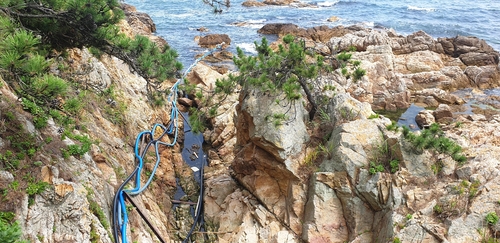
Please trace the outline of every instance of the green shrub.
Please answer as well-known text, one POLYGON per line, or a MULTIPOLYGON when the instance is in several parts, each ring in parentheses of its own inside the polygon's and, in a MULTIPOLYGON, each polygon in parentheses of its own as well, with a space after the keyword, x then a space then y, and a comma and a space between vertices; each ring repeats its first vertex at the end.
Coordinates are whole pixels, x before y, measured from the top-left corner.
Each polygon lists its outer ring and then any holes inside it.
POLYGON ((337 59, 342 61, 346 62, 350 60, 352 56, 353 55, 344 51, 343 52, 337 55, 337 59))
POLYGON ((394 121, 392 121, 391 124, 386 126, 387 130, 392 131, 397 131, 398 127, 397 123, 394 121))
POLYGON ((486 222, 490 225, 496 225, 499 219, 499 218, 496 213, 497 212, 489 212, 486 216, 485 218, 486 222))
POLYGON ((74 97, 67 100, 66 101, 63 106, 65 111, 66 111, 75 116, 77 116, 79 115, 83 105, 78 97, 74 97))
POLYGON ((30 196, 31 196, 42 193, 44 191, 49 187, 49 184, 46 182, 41 181, 37 182, 29 182, 27 187, 26 190, 27 194, 30 196))
POLYGON ((392 172, 393 174, 397 172, 399 169, 399 160, 393 159, 395 160, 392 160, 389 162, 391 170, 391 174, 392 172))
POLYGON ((72 156, 76 156, 78 157, 83 155, 89 151, 92 144, 92 142, 88 136, 79 135, 75 135, 67 133, 66 134, 67 136, 72 139, 76 140, 81 144, 74 144, 68 145, 65 150, 64 148, 62 151, 63 153, 63 157, 67 158, 68 157, 72 155, 72 156))
MULTIPOLYGON (((403 127, 403 135, 407 140, 411 142, 414 147, 418 150, 422 151, 424 149, 432 149, 440 153, 444 153, 449 155, 460 165, 466 162, 467 158, 462 153, 462 147, 457 144, 453 141, 443 136, 443 132, 437 123, 433 123, 428 129, 424 129, 418 136, 412 133, 410 129, 406 127, 403 127)), ((436 166, 435 170, 436 172, 438 168, 436 166)))
POLYGON ((358 67, 358 69, 357 67, 353 73, 353 77, 354 81, 358 81, 359 80, 364 76, 365 76, 366 72, 367 71, 363 69, 358 67))
POLYGON ((34 80, 32 85, 34 89, 34 95, 38 98, 43 99, 49 101, 59 96, 64 96, 67 90, 68 86, 66 82, 62 79, 58 77, 49 74, 45 75, 39 77, 34 80))
POLYGON ((384 169, 383 165, 379 164, 375 164, 374 162, 370 162, 370 164, 369 173, 373 175, 379 172, 383 172, 384 170, 384 169))
POLYGON ((433 207, 433 211, 437 214, 439 214, 443 213, 443 208, 438 204, 437 204, 433 207))
POLYGON ((10 223, 11 220, 7 220, 0 218, 0 242, 5 243, 13 243, 20 242, 19 240, 22 234, 22 232, 21 228, 17 222, 10 223))
POLYGON ((408 136, 411 132, 411 129, 407 126, 402 126, 402 131, 404 138, 408 138, 408 136))

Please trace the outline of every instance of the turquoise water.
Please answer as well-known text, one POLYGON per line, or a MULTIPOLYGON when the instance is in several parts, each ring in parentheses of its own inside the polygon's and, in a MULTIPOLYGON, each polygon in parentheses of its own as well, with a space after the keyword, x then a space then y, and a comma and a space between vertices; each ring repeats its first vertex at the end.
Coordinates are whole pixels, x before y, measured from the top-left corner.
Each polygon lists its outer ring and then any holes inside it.
POLYGON ((317 6, 313 8, 300 8, 275 6, 248 8, 241 6, 242 0, 233 0, 230 9, 224 9, 223 14, 213 14, 211 7, 203 4, 201 0, 126 0, 125 2, 135 6, 139 11, 148 13, 156 23, 158 35, 166 39, 171 46, 179 52, 181 62, 187 67, 194 60, 194 56, 205 50, 198 47, 194 41, 194 36, 206 34, 195 30, 200 27, 208 28, 210 33, 227 33, 232 40, 231 47, 232 52, 237 45, 248 52, 252 52, 253 42, 263 37, 257 33, 258 29, 267 23, 293 23, 303 27, 326 25, 330 26, 359 24, 369 27, 376 27, 393 28, 400 34, 406 35, 422 29, 433 37, 453 37, 457 35, 475 36, 485 40, 497 50, 500 50, 500 0, 480 0, 473 2, 462 0, 386 0, 372 1, 355 0, 301 1, 317 6), (333 23, 326 20, 333 15, 341 19, 333 23), (248 24, 242 27, 234 26, 238 22, 247 22, 248 24))

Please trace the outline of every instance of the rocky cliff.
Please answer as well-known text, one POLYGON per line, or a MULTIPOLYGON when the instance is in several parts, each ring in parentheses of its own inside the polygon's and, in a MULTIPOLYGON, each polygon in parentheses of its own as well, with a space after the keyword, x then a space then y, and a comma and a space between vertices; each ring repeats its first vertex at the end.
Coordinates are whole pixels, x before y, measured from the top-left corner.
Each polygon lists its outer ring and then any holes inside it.
MULTIPOLYGON (((451 91, 468 88, 480 96, 484 89, 497 87, 500 82, 499 54, 483 41, 473 37, 442 38, 437 40, 422 32, 403 37, 390 30, 375 30, 352 27, 302 29, 284 24, 265 33, 291 33, 306 39, 307 45, 329 58, 355 45, 354 59, 359 60, 367 75, 356 81, 346 77, 339 71, 320 78, 325 86, 335 86, 335 91, 323 89, 327 107, 317 119, 308 122, 306 102, 295 102, 289 112, 290 120, 276 127, 263 116, 263 111, 281 112, 282 106, 276 105, 274 97, 255 91, 249 95, 231 94, 218 109, 217 116, 212 117, 210 129, 204 132, 209 163, 205 173, 204 214, 207 232, 196 232, 199 241, 224 242, 468 242, 496 241, 498 222, 487 221, 486 216, 500 213, 499 144, 500 140, 498 106, 495 96, 484 97, 473 113, 460 112, 469 96, 460 97, 451 91), (406 140, 401 130, 395 131, 387 128, 391 123, 390 119, 375 115, 374 110, 394 110, 408 108, 414 102, 430 108, 446 103, 448 112, 431 112, 431 116, 442 122, 443 136, 451 139, 460 145, 467 161, 460 165, 448 155, 416 148, 406 140), (373 174, 374 162, 380 163, 383 168, 373 174)), ((22 124, 23 136, 32 136, 39 147, 36 154, 26 159, 26 167, 22 171, 35 181, 47 182, 48 187, 42 192, 31 196, 13 189, 21 171, 0 171, 0 186, 9 198, 1 210, 14 210, 23 230, 23 237, 31 242, 112 242, 110 223, 112 201, 116 188, 135 167, 133 149, 134 138, 141 130, 150 130, 153 123, 170 124, 170 106, 153 106, 148 102, 146 82, 115 57, 106 55, 96 58, 86 49, 71 49, 61 61, 68 67, 64 70, 52 69, 80 84, 82 95, 86 95, 86 103, 73 133, 88 136, 93 141, 90 151, 80 156, 63 156, 60 148, 81 142, 62 136, 60 127, 50 120, 47 127, 40 130, 34 128, 32 116, 24 110, 8 85, 2 81, 0 97, 2 116, 0 147, 4 154, 14 146, 12 124, 22 124), (114 95, 105 100, 97 94, 111 88, 114 95)), ((149 189, 135 200, 167 242, 181 241, 191 222, 172 209, 172 202, 178 180, 187 191, 192 180, 192 171, 181 159, 182 136, 179 145, 161 150, 161 161, 155 179, 149 189)), ((158 242, 151 230, 140 218, 136 209, 130 208, 129 242, 158 242)), ((203 64, 199 64, 192 71, 190 80, 205 90, 213 88, 216 79, 224 76, 203 64)), ((131 34, 155 31, 149 19, 132 11, 121 25, 122 31, 131 34)), ((175 80, 167 80, 162 86, 169 88, 175 80)))

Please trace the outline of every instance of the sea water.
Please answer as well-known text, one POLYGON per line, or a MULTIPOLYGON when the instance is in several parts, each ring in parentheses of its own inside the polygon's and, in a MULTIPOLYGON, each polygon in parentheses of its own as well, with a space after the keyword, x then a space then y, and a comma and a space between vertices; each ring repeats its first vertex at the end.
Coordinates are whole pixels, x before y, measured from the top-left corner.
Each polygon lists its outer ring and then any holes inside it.
POLYGON ((232 41, 229 50, 234 52, 237 46, 249 53, 255 52, 253 41, 260 41, 263 36, 258 34, 257 30, 268 23, 292 23, 301 27, 349 25, 356 24, 371 28, 393 28, 398 34, 406 35, 421 30, 434 37, 454 37, 458 35, 473 36, 486 40, 495 50, 500 50, 500 0, 478 0, 474 2, 463 0, 337 0, 301 1, 315 6, 314 7, 300 8, 285 6, 245 7, 241 5, 244 0, 231 0, 231 8, 223 8, 222 14, 215 14, 210 6, 203 4, 201 0, 126 0, 125 2, 135 6, 137 10, 149 14, 157 26, 157 34, 167 40, 171 47, 177 50, 179 54, 179 59, 187 68, 193 61, 196 54, 202 53, 205 49, 198 47, 194 40, 195 36, 210 34, 228 34, 232 41), (326 21, 334 15, 340 19, 334 23, 326 21), (203 33, 196 30, 201 27, 209 28, 209 33, 203 33), (239 27, 237 23, 244 23, 239 27))

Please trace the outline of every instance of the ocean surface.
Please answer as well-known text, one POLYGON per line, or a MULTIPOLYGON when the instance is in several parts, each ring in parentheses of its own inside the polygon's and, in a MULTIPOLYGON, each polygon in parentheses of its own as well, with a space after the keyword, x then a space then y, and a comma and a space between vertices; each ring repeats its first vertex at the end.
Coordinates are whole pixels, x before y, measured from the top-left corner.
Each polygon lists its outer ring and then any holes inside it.
MULTIPOLYGON (((128 4, 134 5, 138 11, 147 13, 151 16, 157 27, 157 34, 165 39, 179 54, 179 60, 187 67, 195 60, 194 56, 206 50, 198 47, 194 40, 195 36, 218 33, 227 33, 232 40, 230 50, 234 52, 237 45, 248 53, 254 52, 253 42, 258 41, 263 37, 256 32, 259 28, 268 23, 293 23, 301 27, 309 27, 323 25, 333 26, 358 24, 372 28, 392 28, 399 34, 407 35, 417 31, 422 30, 434 37, 453 37, 458 35, 475 36, 485 40, 496 50, 500 50, 500 0, 478 0, 474 2, 463 0, 338 0, 302 1, 316 6, 309 8, 298 8, 286 6, 244 7, 240 4, 245 0, 232 0, 230 9, 223 8, 222 14, 215 14, 210 6, 203 4, 201 0, 124 0, 128 4), (326 20, 334 15, 340 19, 334 23, 326 20), (208 28, 210 32, 200 32, 195 29, 202 27, 208 28), (247 22, 245 26, 237 26, 236 23, 247 22)), ((271 36, 267 39, 276 38, 271 36)))

